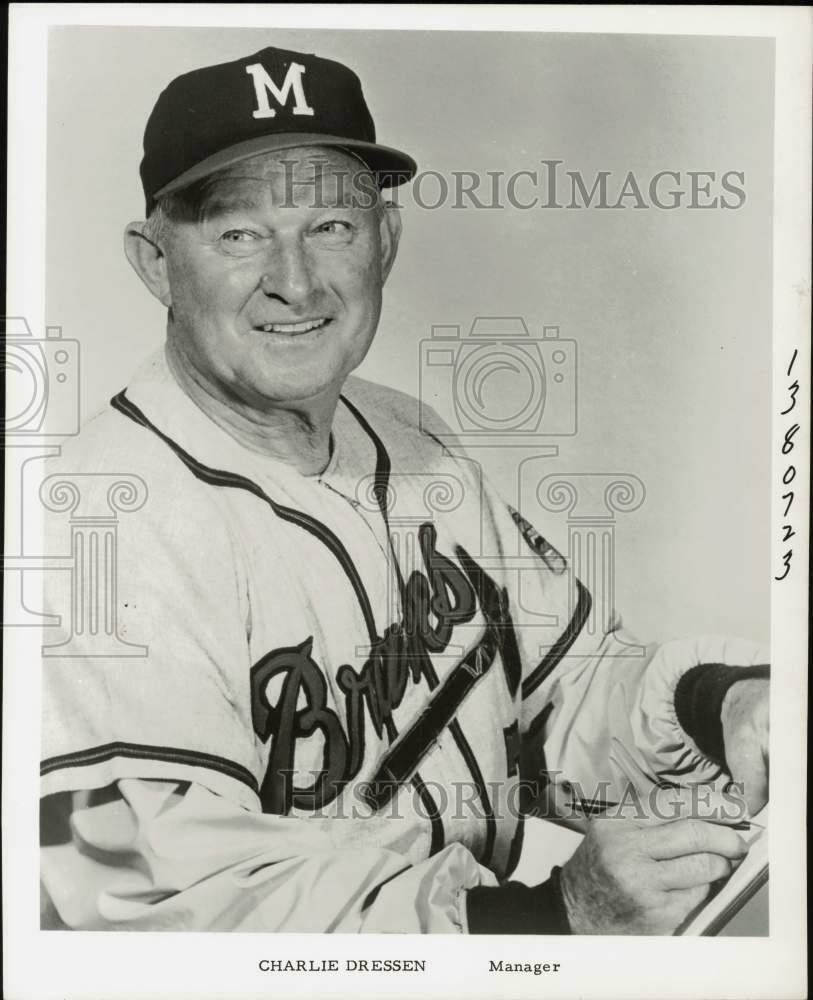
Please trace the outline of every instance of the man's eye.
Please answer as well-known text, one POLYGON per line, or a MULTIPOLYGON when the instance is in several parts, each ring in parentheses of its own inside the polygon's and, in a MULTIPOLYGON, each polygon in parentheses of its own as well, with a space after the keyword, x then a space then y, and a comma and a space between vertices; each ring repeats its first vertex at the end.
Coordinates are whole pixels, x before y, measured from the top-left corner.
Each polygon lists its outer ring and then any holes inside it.
POLYGON ((330 220, 316 226, 312 233, 322 245, 334 246, 347 244, 352 240, 355 231, 353 225, 343 220, 330 220))
POLYGON ((243 229, 232 229, 224 232, 219 236, 217 243, 223 253, 233 256, 250 256, 260 250, 265 244, 263 236, 255 231, 243 229))
POLYGON ((220 237, 223 242, 232 243, 244 242, 256 239, 256 234, 245 230, 229 230, 220 237))

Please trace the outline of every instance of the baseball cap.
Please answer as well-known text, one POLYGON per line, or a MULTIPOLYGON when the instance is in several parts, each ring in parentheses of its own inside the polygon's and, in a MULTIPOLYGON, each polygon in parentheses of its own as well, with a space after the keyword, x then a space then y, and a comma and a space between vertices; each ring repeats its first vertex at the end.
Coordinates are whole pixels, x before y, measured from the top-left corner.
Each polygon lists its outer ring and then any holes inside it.
POLYGON ((234 61, 197 69, 173 79, 160 95, 147 123, 140 171, 148 216, 158 197, 183 188, 219 170, 259 154, 302 146, 326 146, 344 149, 359 158, 374 172, 380 187, 394 187, 412 178, 418 167, 408 154, 376 142, 376 130, 357 75, 343 64, 311 54, 269 47, 234 61))

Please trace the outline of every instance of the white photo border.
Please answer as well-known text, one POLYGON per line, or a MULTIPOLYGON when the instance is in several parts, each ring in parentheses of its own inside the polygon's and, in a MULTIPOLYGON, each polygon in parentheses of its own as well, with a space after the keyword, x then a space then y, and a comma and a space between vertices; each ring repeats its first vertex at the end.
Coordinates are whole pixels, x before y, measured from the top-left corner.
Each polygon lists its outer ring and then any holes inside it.
POLYGON ((540 976, 485 976, 483 940, 469 937, 347 936, 152 933, 115 935, 39 931, 37 884, 39 717, 39 637, 33 629, 5 630, 3 826, 5 995, 11 1000, 52 997, 226 997, 292 994, 323 997, 508 996, 663 998, 802 997, 806 987, 805 846, 807 657, 810 364, 810 82, 811 21, 809 8, 637 6, 470 6, 328 5, 14 4, 10 12, 8 204, 9 234, 7 315, 25 315, 33 329, 44 329, 47 34, 52 25, 256 26, 667 34, 774 37, 776 46, 775 121, 773 453, 772 575, 781 572, 782 477, 788 460, 780 451, 788 420, 780 415, 787 389, 786 367, 797 350, 794 371, 800 381, 794 572, 772 586, 772 655, 773 671, 771 761, 773 784, 769 938, 732 938, 492 938, 487 956, 495 960, 561 963, 559 974, 540 976), (427 961, 426 973, 271 975, 258 971, 262 958, 419 958, 427 961))

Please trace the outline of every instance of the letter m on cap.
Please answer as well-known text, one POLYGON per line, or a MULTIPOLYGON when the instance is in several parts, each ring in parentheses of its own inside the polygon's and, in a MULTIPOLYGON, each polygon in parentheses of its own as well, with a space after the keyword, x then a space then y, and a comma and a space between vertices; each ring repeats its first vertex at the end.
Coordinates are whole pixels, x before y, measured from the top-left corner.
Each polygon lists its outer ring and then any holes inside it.
POLYGON ((289 96, 293 91, 294 105, 292 111, 294 115, 314 116, 314 111, 308 104, 304 92, 302 79, 305 69, 303 65, 293 62, 289 65, 281 87, 277 86, 262 64, 258 63, 247 66, 245 71, 252 76, 258 106, 253 112, 253 119, 274 118, 277 112, 269 105, 269 93, 273 96, 279 106, 284 107, 287 103, 289 96))

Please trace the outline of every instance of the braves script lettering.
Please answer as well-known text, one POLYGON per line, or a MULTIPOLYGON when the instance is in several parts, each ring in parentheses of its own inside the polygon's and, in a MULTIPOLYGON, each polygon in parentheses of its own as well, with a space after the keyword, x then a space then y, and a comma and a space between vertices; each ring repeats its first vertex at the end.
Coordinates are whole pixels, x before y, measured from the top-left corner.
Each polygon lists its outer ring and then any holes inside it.
POLYGON ((367 719, 378 737, 387 736, 391 743, 397 735, 392 715, 404 699, 408 684, 426 682, 430 689, 438 688, 428 710, 437 725, 424 727, 418 739, 407 732, 390 755, 394 768, 387 776, 406 781, 426 753, 438 727, 449 723, 463 698, 491 666, 499 649, 502 653, 510 689, 515 690, 518 665, 516 643, 504 593, 463 549, 456 550, 462 566, 437 551, 435 527, 427 523, 419 529, 420 550, 426 573, 414 571, 403 586, 403 620, 388 627, 374 645, 360 670, 341 664, 335 678, 345 697, 346 732, 337 714, 328 704, 325 673, 312 656, 312 637, 298 645, 274 650, 262 658, 251 670, 253 728, 263 743, 272 740, 268 769, 260 792, 264 811, 285 815, 293 808, 315 810, 331 802, 359 772, 363 763, 367 719), (456 625, 472 622, 479 605, 486 623, 483 636, 440 685, 429 654, 446 651, 456 625), (296 787, 292 779, 297 742, 320 732, 324 745, 322 767, 310 787, 296 787), (284 678, 273 705, 268 701, 269 682, 281 674, 284 678))

